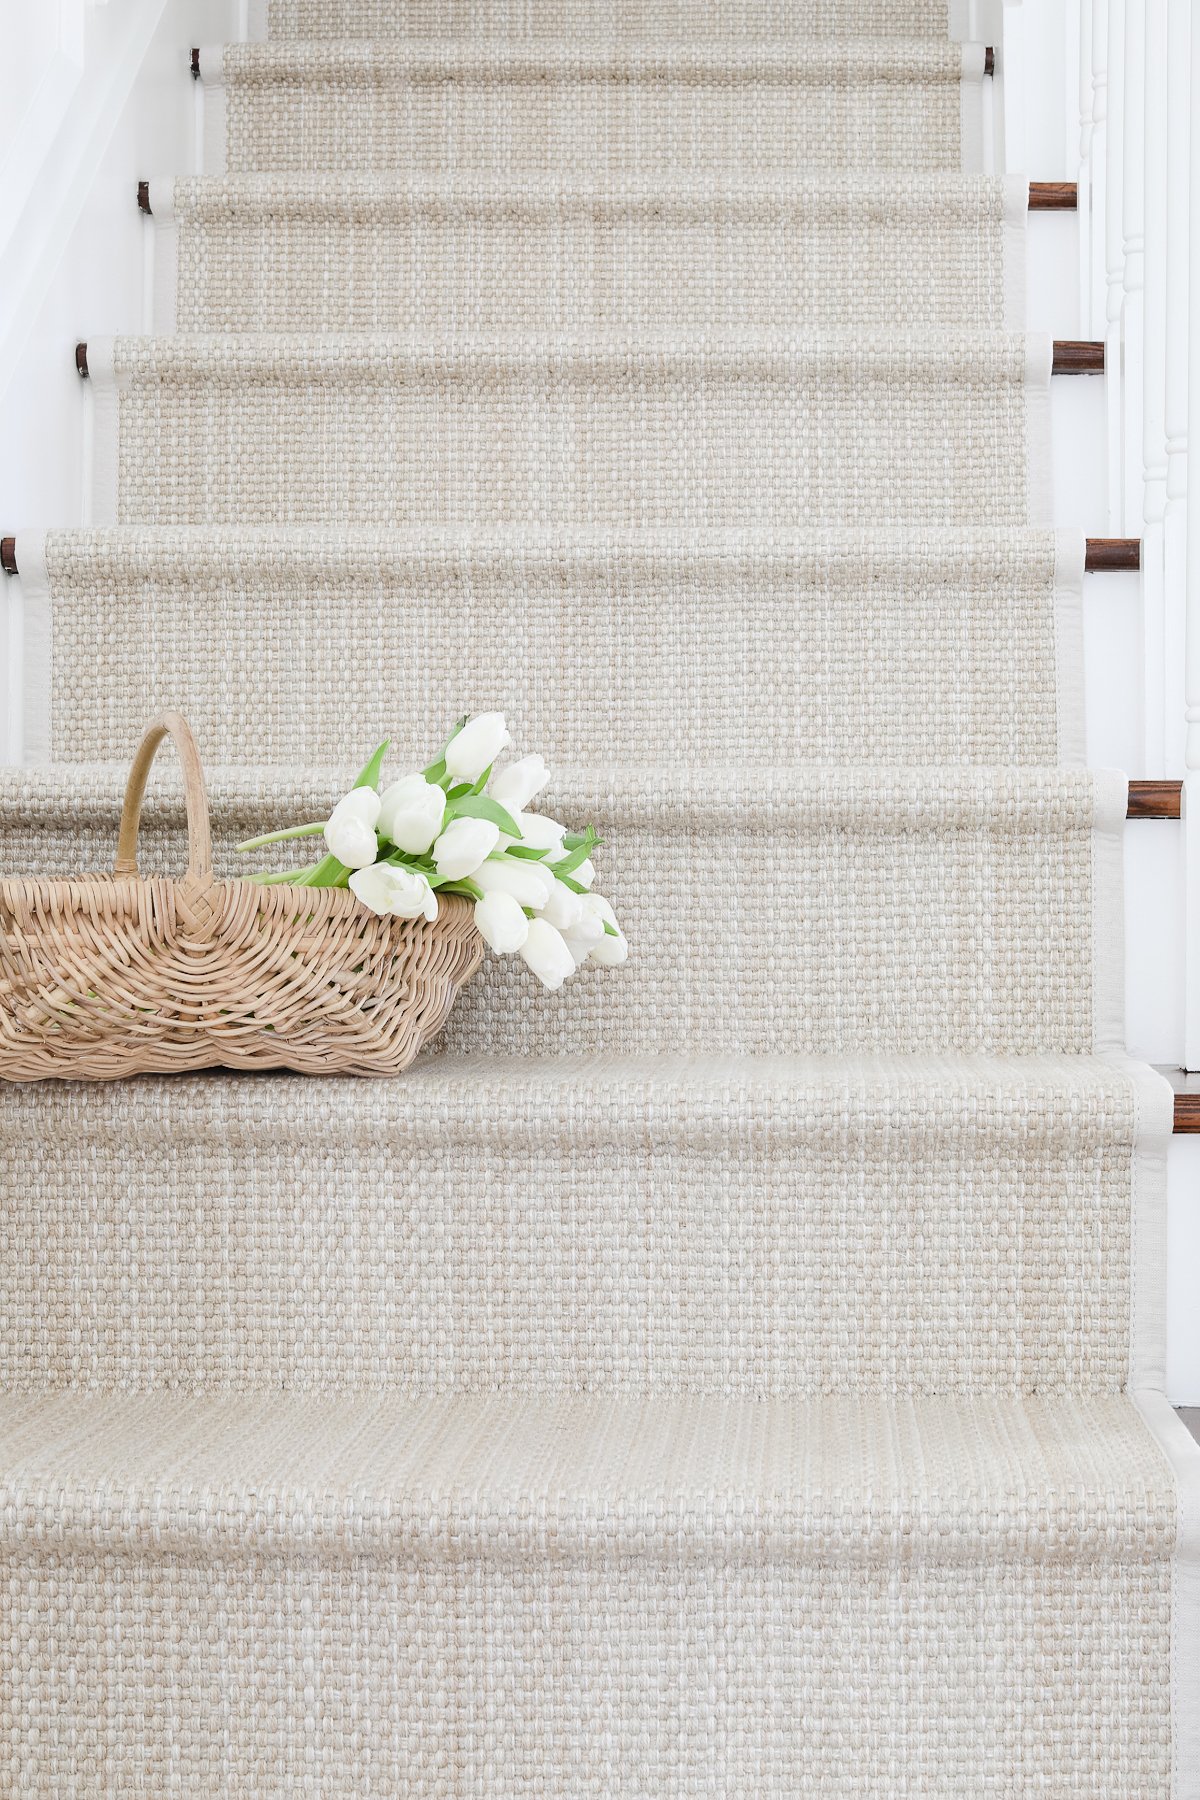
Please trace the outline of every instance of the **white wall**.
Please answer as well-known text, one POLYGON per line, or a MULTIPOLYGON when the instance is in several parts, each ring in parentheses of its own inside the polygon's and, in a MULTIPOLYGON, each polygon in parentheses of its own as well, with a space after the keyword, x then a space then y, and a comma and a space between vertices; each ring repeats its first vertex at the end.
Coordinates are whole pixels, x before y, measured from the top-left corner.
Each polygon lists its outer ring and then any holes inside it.
MULTIPOLYGON (((198 85, 190 77, 189 52, 193 43, 221 41, 237 32, 237 0, 50 0, 0 0, 0 40, 5 46, 5 95, 30 95, 28 107, 14 102, 0 137, 0 536, 30 527, 84 522, 87 391, 74 369, 74 344, 89 335, 141 331, 145 325, 146 240, 150 231, 136 205, 137 180, 161 173, 197 171, 198 85), (12 122, 20 112, 43 123, 30 132, 12 122)), ((0 760, 19 760, 21 735, 21 623, 18 584, 0 585, 4 669, 0 687, 0 760)))

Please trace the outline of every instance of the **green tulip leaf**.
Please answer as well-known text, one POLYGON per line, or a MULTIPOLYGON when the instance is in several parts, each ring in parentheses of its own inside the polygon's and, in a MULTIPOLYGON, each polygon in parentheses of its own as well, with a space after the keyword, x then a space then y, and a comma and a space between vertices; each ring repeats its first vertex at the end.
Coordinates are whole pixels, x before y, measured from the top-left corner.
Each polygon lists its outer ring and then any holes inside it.
POLYGON ((301 885, 322 888, 347 887, 350 869, 330 853, 315 865, 301 885))
POLYGON ((446 823, 455 818, 463 817, 479 819, 495 824, 508 836, 519 839, 522 835, 516 821, 509 812, 489 796, 481 794, 468 796, 458 800, 450 799, 446 811, 446 823))
POLYGON ((366 787, 377 791, 382 764, 390 745, 390 740, 384 740, 377 748, 363 768, 353 784, 354 789, 366 787))
POLYGON ((554 873, 559 876, 570 874, 587 860, 591 850, 597 845, 598 841, 590 825, 582 838, 567 856, 557 861, 552 865, 554 873))

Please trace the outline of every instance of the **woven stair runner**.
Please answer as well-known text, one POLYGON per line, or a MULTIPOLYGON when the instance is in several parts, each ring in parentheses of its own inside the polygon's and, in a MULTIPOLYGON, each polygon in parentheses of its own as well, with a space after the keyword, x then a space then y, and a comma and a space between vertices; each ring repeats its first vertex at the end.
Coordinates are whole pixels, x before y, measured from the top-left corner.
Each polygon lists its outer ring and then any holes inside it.
MULTIPOLYGON (((631 960, 551 995, 493 960, 467 989, 440 1044, 400 1083, 224 1075, 0 1092, 0 1560, 11 1621, 0 1643, 4 1784, 22 1794, 700 1797, 1193 1799, 1200 1791, 1200 1457, 1164 1400, 1166 1083, 1124 1054, 1121 906, 1124 777, 1086 768, 1082 704, 1082 535, 1051 528, 1047 340, 1023 333, 1025 182, 982 175, 983 46, 960 43, 968 8, 925 0, 251 0, 251 43, 202 49, 207 170, 154 173, 155 334, 88 341, 96 415, 95 525, 20 534, 30 764, 0 775, 5 873, 68 873, 108 862, 127 755, 144 721, 168 703, 191 715, 209 768, 218 859, 263 821, 320 814, 379 736, 420 757, 462 710, 496 706, 557 771, 546 805, 599 826, 601 878, 629 932, 631 960)), ((146 866, 180 867, 185 821, 170 770, 156 775, 143 822, 146 866)))

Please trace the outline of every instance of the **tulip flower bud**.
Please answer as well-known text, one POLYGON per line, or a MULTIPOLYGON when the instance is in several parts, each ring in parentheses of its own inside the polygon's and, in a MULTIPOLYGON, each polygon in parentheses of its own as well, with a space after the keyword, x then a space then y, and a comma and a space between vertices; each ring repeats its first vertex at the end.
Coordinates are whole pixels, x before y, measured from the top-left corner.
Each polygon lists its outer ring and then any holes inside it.
POLYGON ((473 876, 495 848, 500 838, 499 828, 489 821, 465 817, 451 821, 433 844, 433 859, 438 875, 445 880, 462 880, 473 876))
POLYGON ((492 857, 477 870, 472 878, 485 894, 504 893, 512 897, 520 906, 539 911, 544 906, 555 883, 554 877, 537 863, 524 860, 502 857, 492 857))
POLYGON ((517 760, 494 776, 488 787, 493 798, 511 814, 519 814, 548 783, 551 776, 541 755, 533 754, 517 760))
POLYGON ((572 945, 582 945, 585 957, 594 945, 605 935, 603 922, 599 915, 588 909, 581 901, 580 912, 574 923, 565 933, 572 945))
POLYGON ((349 868, 358 869, 374 863, 378 848, 375 826, 380 810, 380 799, 373 789, 364 787, 352 790, 337 803, 324 829, 324 838, 330 853, 349 868))
POLYGON ((520 841, 522 847, 560 852, 566 827, 547 816, 528 812, 520 812, 513 816, 522 833, 520 841))
POLYGON ((445 749, 445 761, 448 774, 460 781, 474 782, 511 741, 503 713, 487 712, 469 719, 450 741, 445 749))
POLYGON ((418 872, 378 863, 371 866, 358 869, 350 875, 348 885, 362 903, 377 914, 410 918, 423 917, 432 922, 438 915, 438 900, 426 877, 418 872))
POLYGON ((528 934, 519 954, 543 984, 552 991, 557 990, 575 969, 575 962, 570 949, 561 934, 543 918, 535 918, 529 922, 528 934))
POLYGON ((568 934, 580 919, 583 912, 581 897, 574 894, 563 883, 553 879, 551 891, 541 910, 541 915, 558 930, 568 934))
POLYGON ((530 922, 520 904, 510 895, 498 891, 488 894, 474 905, 474 919, 476 927, 490 948, 497 953, 504 954, 520 951, 527 940, 530 922))
POLYGON ((427 852, 442 827, 445 808, 445 793, 438 784, 428 782, 422 774, 416 773, 401 778, 389 786, 382 795, 378 826, 379 832, 407 854, 420 856, 427 852))
POLYGON ((590 959, 601 966, 614 967, 624 963, 628 955, 628 944, 619 926, 610 903, 601 896, 590 894, 585 897, 585 905, 595 916, 615 929, 615 936, 603 931, 590 951, 590 959))

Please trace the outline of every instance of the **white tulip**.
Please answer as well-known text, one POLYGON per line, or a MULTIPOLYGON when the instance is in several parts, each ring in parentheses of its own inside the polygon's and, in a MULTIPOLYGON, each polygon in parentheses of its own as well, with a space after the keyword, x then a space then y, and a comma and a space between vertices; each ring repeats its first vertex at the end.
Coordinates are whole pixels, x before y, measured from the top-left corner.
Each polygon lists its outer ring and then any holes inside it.
POLYGON ((382 794, 378 830, 401 850, 412 855, 424 855, 442 828, 445 806, 445 793, 439 785, 429 782, 420 772, 405 776, 391 784, 382 794))
POLYGON ((380 811, 379 795, 368 786, 352 790, 337 803, 324 829, 324 839, 331 854, 349 868, 360 868, 374 863, 378 848, 375 827, 380 811))
POLYGON ((590 894, 586 896, 586 908, 603 923, 611 925, 616 932, 615 936, 603 930, 590 951, 590 959, 603 967, 614 967, 624 963, 628 955, 628 944, 620 928, 610 903, 601 896, 590 894))
POLYGON ((563 936, 545 918, 535 918, 529 922, 528 934, 519 954, 543 984, 552 991, 558 990, 575 969, 575 960, 563 936))
POLYGON ((448 743, 444 754, 447 772, 460 781, 474 782, 511 741, 503 713, 489 711, 470 718, 448 743))
POLYGON ((490 949, 500 954, 521 951, 528 936, 530 922, 521 906, 511 895, 498 891, 487 894, 474 905, 474 923, 490 949))
POLYGON ((550 894, 541 909, 541 915, 558 930, 569 934, 583 914, 582 898, 574 894, 561 882, 552 878, 552 886, 550 894))
POLYGON ((472 878, 485 894, 502 893, 510 896, 521 906, 539 912, 547 901, 552 887, 556 885, 554 877, 537 863, 522 859, 492 857, 477 870, 472 878))
POLYGON ((513 815, 521 833, 520 843, 523 848, 562 852, 562 841, 566 830, 565 826, 544 815, 522 811, 513 815))
POLYGON ((433 858, 438 875, 446 880, 460 880, 473 876, 496 847, 500 837, 499 827, 489 821, 465 817, 453 820, 436 839, 433 846, 433 858))
POLYGON ((578 945, 582 946, 585 958, 596 943, 605 935, 603 922, 599 915, 586 907, 581 901, 580 912, 574 924, 565 934, 573 946, 578 945))
POLYGON ((592 896, 583 896, 580 903, 580 913, 573 927, 563 935, 578 967, 587 960, 596 944, 605 934, 600 913, 588 904, 592 896))
POLYGON ((582 966, 589 958, 592 943, 583 941, 574 933, 564 934, 564 941, 571 953, 576 969, 582 966))
POLYGON ((495 800, 513 814, 519 813, 549 783, 550 774, 542 757, 532 753, 514 762, 494 776, 489 785, 489 791, 495 800))
POLYGON ((594 865, 588 857, 572 871, 570 878, 586 889, 590 889, 594 882, 596 873, 594 865))
POLYGON ((374 913, 409 918, 423 917, 432 922, 438 916, 438 900, 426 877, 419 872, 390 865, 378 864, 357 869, 349 878, 349 887, 359 900, 374 913))

